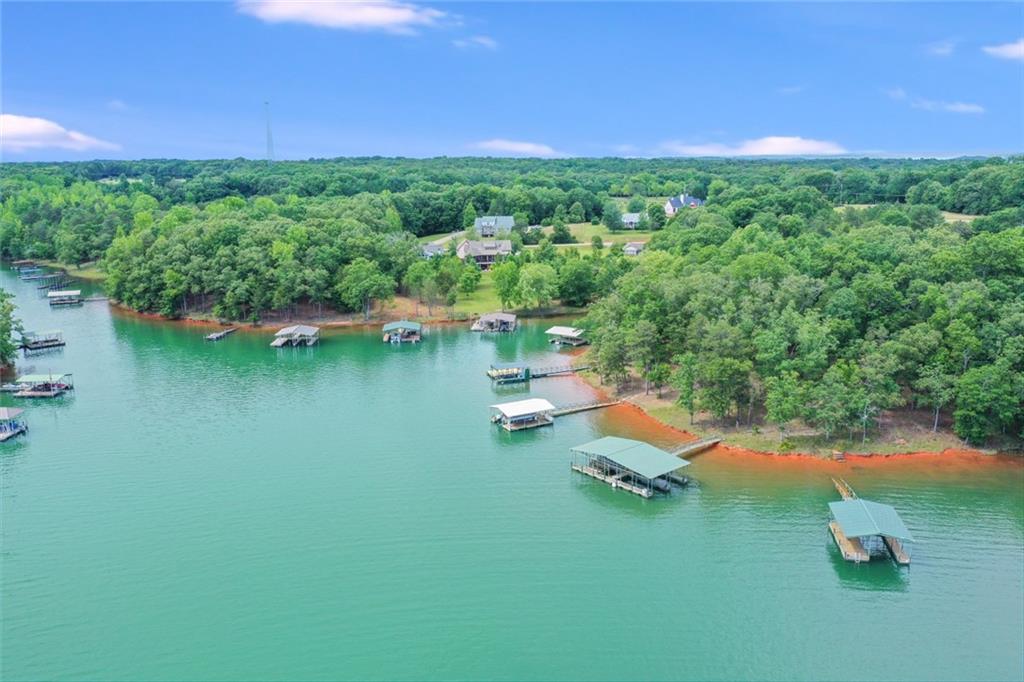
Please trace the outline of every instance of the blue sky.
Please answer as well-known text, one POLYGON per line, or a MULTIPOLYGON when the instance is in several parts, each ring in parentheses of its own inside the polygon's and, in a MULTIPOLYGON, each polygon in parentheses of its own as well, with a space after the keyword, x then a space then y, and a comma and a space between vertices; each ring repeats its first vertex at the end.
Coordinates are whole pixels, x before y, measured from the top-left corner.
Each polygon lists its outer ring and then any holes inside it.
POLYGON ((286 0, 245 0, 238 2, 2 3, 2 78, 3 158, 8 161, 107 158, 262 158, 265 153, 263 101, 270 100, 277 159, 358 155, 425 156, 445 155, 612 156, 835 154, 942 156, 1010 153, 1024 151, 1024 4, 886 4, 510 3, 290 2, 286 0))

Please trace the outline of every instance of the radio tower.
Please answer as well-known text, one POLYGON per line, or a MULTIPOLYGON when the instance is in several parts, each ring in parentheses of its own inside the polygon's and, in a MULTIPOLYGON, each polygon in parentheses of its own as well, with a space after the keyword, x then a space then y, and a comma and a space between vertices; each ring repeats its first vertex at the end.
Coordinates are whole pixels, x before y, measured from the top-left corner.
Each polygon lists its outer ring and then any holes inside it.
POLYGON ((270 111, 269 106, 269 101, 264 102, 265 107, 266 129, 266 158, 268 163, 272 162, 274 157, 273 150, 273 141, 271 129, 270 111))

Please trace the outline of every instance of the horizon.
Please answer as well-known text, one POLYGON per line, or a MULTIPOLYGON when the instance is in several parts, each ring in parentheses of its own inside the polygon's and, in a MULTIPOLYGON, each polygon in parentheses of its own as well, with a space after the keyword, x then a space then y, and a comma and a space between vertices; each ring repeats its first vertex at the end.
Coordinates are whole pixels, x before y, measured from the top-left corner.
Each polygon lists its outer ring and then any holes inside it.
POLYGON ((907 159, 983 158, 1018 155, 1024 148, 1024 5, 1008 3, 864 5, 749 3, 532 4, 528 16, 512 3, 239 1, 211 3, 5 3, 2 30, 3 162, 182 159, 195 160, 266 159, 265 102, 269 102, 275 161, 302 161, 346 158, 907 159), (118 35, 117 45, 95 43, 100 35, 118 35))

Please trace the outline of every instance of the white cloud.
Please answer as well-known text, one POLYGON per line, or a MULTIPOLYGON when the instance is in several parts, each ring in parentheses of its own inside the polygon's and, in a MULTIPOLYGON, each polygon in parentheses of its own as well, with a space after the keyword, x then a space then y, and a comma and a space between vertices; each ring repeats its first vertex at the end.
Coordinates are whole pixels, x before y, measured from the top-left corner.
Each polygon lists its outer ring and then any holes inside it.
POLYGON ((950 102, 925 98, 911 95, 901 88, 896 87, 884 91, 889 98, 898 101, 907 101, 911 107, 928 111, 939 111, 962 114, 985 114, 985 108, 978 104, 955 101, 950 102))
POLYGON ((949 39, 946 40, 936 41, 925 46, 925 50, 929 55, 939 57, 947 57, 952 55, 956 47, 956 41, 949 39))
POLYGON ((987 54, 997 58, 1024 61, 1024 37, 1016 41, 999 45, 985 46, 981 49, 987 54))
POLYGON ((483 48, 491 50, 496 50, 499 46, 498 42, 492 37, 484 35, 479 35, 466 38, 453 40, 453 45, 461 49, 474 48, 483 48))
POLYGON ((56 123, 47 119, 10 114, 0 114, 0 147, 5 151, 20 152, 31 149, 63 149, 75 151, 106 150, 114 150, 121 149, 119 145, 95 138, 77 131, 67 129, 56 123))
POLYGON ((777 93, 783 95, 793 95, 801 93, 805 90, 805 86, 801 85, 791 85, 777 88, 777 93))
POLYGON ((291 22, 352 31, 376 31, 406 35, 416 34, 418 29, 436 26, 449 15, 444 11, 395 0, 364 1, 360 0, 237 0, 236 7, 239 12, 253 16, 269 23, 291 22))
POLYGON ((112 99, 107 102, 106 106, 108 110, 116 112, 122 112, 126 111, 130 108, 123 100, 117 99, 112 99))
POLYGON ((661 147, 662 152, 685 156, 813 156, 845 154, 847 150, 837 143, 830 141, 810 139, 797 136, 769 136, 756 139, 743 141, 737 144, 710 143, 706 144, 686 144, 678 142, 666 142, 661 147))
POLYGON ((485 151, 498 153, 500 155, 506 155, 540 157, 551 157, 564 155, 548 145, 534 142, 509 140, 500 138, 496 138, 475 143, 473 147, 485 151))

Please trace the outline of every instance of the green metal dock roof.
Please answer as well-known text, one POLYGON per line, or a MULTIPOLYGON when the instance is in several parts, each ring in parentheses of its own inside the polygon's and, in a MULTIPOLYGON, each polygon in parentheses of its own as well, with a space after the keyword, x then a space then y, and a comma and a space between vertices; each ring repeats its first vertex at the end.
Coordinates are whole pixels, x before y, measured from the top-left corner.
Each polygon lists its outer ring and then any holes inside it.
POLYGON ((401 329, 412 331, 420 331, 422 326, 420 323, 406 320, 401 320, 396 322, 390 323, 383 326, 383 331, 386 332, 395 331, 401 329))
POLYGON ((901 540, 913 541, 913 537, 895 510, 892 506, 856 498, 828 503, 832 514, 846 536, 856 538, 879 535, 891 537, 901 540))
POLYGON ((683 467, 688 466, 689 462, 641 441, 609 436, 572 448, 572 451, 596 457, 603 457, 648 479, 653 479, 683 467))

